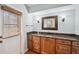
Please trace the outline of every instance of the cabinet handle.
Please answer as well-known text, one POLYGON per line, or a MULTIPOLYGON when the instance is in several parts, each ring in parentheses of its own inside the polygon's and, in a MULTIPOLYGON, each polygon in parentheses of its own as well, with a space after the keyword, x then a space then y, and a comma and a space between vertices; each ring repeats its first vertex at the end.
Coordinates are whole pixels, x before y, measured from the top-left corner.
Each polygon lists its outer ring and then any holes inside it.
POLYGON ((0 41, 1 44, 3 42, 1 41, 0 41))

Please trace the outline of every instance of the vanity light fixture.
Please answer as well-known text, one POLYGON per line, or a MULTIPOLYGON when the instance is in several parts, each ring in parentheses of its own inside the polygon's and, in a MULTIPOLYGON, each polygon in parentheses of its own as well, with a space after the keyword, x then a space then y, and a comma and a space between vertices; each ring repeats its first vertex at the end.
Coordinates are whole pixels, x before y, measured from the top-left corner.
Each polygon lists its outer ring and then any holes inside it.
POLYGON ((37 23, 39 23, 39 18, 40 20, 39 16, 37 19, 37 23))
POLYGON ((63 18, 62 21, 63 23, 65 20, 65 18, 63 18))
MULTIPOLYGON (((41 17, 38 17, 36 18, 37 22, 38 26, 40 22, 40 20, 39 22, 40 18, 41 17)), ((39 36, 39 27, 37 27, 37 33, 39 36)))
POLYGON ((66 17, 67 16, 62 16, 62 22, 64 22, 66 17))
POLYGON ((39 23, 39 20, 37 20, 37 23, 39 23))

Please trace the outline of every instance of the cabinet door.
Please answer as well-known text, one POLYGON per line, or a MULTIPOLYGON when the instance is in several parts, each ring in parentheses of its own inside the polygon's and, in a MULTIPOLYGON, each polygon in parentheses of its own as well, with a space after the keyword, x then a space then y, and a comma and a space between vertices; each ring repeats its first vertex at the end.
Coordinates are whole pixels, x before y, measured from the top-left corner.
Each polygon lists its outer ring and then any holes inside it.
POLYGON ((41 53, 47 54, 48 52, 48 54, 55 53, 55 40, 50 38, 42 37, 41 38, 41 53))
POLYGON ((72 53, 75 54, 79 54, 79 47, 74 47, 73 45, 72 49, 72 53))
POLYGON ((56 53, 59 54, 70 54, 71 52, 71 47, 67 45, 56 44, 56 53))
POLYGON ((38 36, 33 36, 33 51, 38 52, 36 53, 40 53, 40 37, 38 36))
POLYGON ((33 45, 32 34, 28 34, 28 49, 33 50, 33 45))
POLYGON ((43 54, 48 53, 49 44, 49 40, 46 39, 46 37, 41 37, 41 53, 45 53, 43 54))

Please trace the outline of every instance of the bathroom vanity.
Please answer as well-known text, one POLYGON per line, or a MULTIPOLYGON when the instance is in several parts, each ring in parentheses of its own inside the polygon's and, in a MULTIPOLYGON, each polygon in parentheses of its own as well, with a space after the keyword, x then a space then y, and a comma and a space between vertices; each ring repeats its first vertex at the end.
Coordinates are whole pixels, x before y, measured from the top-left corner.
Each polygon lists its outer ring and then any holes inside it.
POLYGON ((79 52, 79 36, 75 35, 65 34, 56 34, 58 33, 54 34, 56 33, 52 34, 54 33, 50 34, 40 33, 39 34, 30 32, 29 34, 28 32, 28 49, 37 53, 46 54, 78 54, 79 52))

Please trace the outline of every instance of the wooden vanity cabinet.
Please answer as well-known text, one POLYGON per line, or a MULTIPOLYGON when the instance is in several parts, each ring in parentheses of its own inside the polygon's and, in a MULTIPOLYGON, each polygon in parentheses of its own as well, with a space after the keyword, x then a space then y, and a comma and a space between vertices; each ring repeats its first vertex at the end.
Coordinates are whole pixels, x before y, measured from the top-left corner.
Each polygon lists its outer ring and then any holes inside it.
POLYGON ((56 42, 56 53, 59 54, 70 54, 71 52, 71 42, 70 41, 57 39, 56 42), (68 44, 67 45, 67 43, 68 43, 68 44))
POLYGON ((46 54, 55 54, 55 39, 45 37, 41 37, 41 53, 46 54))
POLYGON ((79 54, 79 41, 73 41, 72 44, 72 54, 79 54))
POLYGON ((32 33, 28 34, 28 49, 36 52, 36 53, 49 54, 72 54, 70 53, 75 54, 79 54, 79 41, 72 41, 64 39, 55 38, 55 39, 50 37, 46 37, 42 36, 32 35, 32 33))
POLYGON ((33 50, 33 42, 32 37, 32 33, 29 33, 27 37, 28 37, 28 48, 29 50, 33 50))
POLYGON ((40 53, 41 48, 39 47, 41 46, 40 41, 40 36, 33 36, 33 51, 38 52, 36 53, 40 53))

